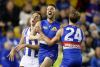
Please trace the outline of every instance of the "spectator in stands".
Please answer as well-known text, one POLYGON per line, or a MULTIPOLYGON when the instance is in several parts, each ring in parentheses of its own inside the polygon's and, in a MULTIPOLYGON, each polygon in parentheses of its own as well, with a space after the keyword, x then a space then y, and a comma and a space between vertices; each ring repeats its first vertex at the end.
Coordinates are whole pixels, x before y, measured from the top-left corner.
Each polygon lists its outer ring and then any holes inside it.
MULTIPOLYGON (((76 7, 76 9, 77 9, 81 12, 85 12, 89 3, 90 0, 78 0, 76 7)), ((70 1, 71 1, 72 0, 70 0, 70 1)), ((74 1, 75 0, 73 0, 73 1, 74 1)))
POLYGON ((86 13, 82 13, 80 14, 80 18, 79 22, 82 24, 86 25, 86 27, 89 26, 90 22, 87 21, 86 17, 86 13))
POLYGON ((44 5, 48 5, 46 3, 46 0, 39 0, 39 2, 40 6, 44 5))
MULTIPOLYGON (((1 56, 3 45, 2 44, 2 40, 3 36, 2 35, 2 31, 0 31, 0 65, 1 65, 1 56)), ((0 66, 0 67, 1 67, 1 66, 0 66)))
POLYGON ((61 26, 66 26, 68 24, 69 18, 68 20, 69 14, 69 10, 70 6, 68 5, 66 6, 64 6, 60 7, 59 12, 59 17, 56 19, 63 25, 61 26))
POLYGON ((3 30, 5 26, 4 21, 3 23, 0 19, 0 38, 3 34, 3 30))
POLYGON ((95 51, 95 55, 92 57, 91 62, 91 67, 100 67, 100 46, 99 46, 97 47, 96 47, 95 51))
POLYGON ((57 8, 57 9, 61 10, 63 6, 64 7, 69 6, 69 1, 67 0, 57 0, 56 4, 57 8))
POLYGON ((47 9, 45 5, 43 6, 41 6, 40 11, 42 18, 42 20, 46 19, 46 9, 47 9))
POLYGON ((23 29, 27 23, 28 19, 31 17, 32 13, 32 4, 29 2, 25 3, 23 6, 23 10, 21 11, 19 16, 20 20, 19 22, 21 29, 23 29))
POLYGON ((84 44, 85 44, 83 50, 82 54, 83 62, 83 66, 86 66, 84 67, 90 66, 90 63, 91 57, 95 56, 94 55, 94 51, 92 47, 91 47, 93 40, 93 39, 89 33, 88 35, 87 35, 85 40, 86 40, 84 44))
POLYGON ((42 6, 46 6, 47 5, 46 0, 39 0, 38 4, 35 6, 34 7, 35 12, 36 11, 40 11, 41 7, 42 6))
POLYGON ((97 30, 91 32, 93 39, 93 43, 92 48, 94 48, 94 49, 98 46, 100 46, 100 36, 97 30))
POLYGON ((4 9, 5 3, 9 0, 0 0, 0 14, 2 14, 5 10, 4 9))
POLYGON ((19 67, 18 61, 15 56, 14 58, 15 60, 14 61, 10 61, 8 56, 12 47, 12 44, 9 42, 5 42, 4 44, 4 48, 2 53, 1 56, 1 62, 3 67, 19 67))
MULTIPOLYGON (((8 0, 6 3, 4 9, 5 7, 5 9, 2 15, 1 14, 1 19, 4 23, 5 25, 9 27, 13 26, 14 27, 19 25, 18 20, 19 22, 19 11, 20 11, 18 7, 17 8, 11 0, 8 0)), ((6 26, 6 28, 7 28, 7 27, 6 26)))
POLYGON ((89 30, 88 27, 87 28, 85 24, 78 24, 80 28, 81 28, 84 33, 84 36, 88 34, 89 33, 88 30, 89 30))
POLYGON ((66 17, 65 10, 61 10, 60 12, 60 16, 59 20, 61 23, 62 25, 63 23, 63 27, 64 26, 68 25, 68 18, 66 17))
POLYGON ((88 3, 86 11, 87 15, 86 18, 87 16, 87 21, 91 22, 92 23, 93 22, 92 18, 93 19, 94 14, 99 12, 99 8, 100 8, 98 4, 98 1, 96 0, 90 0, 89 5, 88 3))
POLYGON ((90 24, 90 30, 91 32, 95 30, 98 30, 96 31, 100 32, 100 21, 99 17, 100 19, 100 14, 95 14, 93 18, 93 23, 90 24))
POLYGON ((86 11, 90 13, 95 13, 99 10, 99 6, 97 0, 90 0, 90 4, 89 2, 88 7, 86 11))
POLYGON ((13 29, 8 29, 5 37, 4 36, 2 40, 2 44, 3 44, 7 41, 11 42, 15 47, 19 42, 19 39, 15 38, 14 35, 13 29))
POLYGON ((88 27, 90 23, 86 20, 86 14, 85 13, 81 13, 80 15, 80 19, 77 23, 81 28, 83 30, 84 34, 85 34, 89 33, 86 31, 89 30, 89 27, 88 27))

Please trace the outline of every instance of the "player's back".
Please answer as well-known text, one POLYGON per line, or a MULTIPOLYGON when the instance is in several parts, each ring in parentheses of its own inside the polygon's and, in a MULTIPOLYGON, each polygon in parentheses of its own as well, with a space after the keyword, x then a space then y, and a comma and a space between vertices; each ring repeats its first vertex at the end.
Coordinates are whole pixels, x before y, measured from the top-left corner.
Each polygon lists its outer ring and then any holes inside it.
MULTIPOLYGON (((72 65, 76 63, 77 64, 78 62, 82 62, 82 56, 81 56, 81 43, 83 39, 83 33, 82 33, 82 30, 76 26, 73 26, 73 25, 69 25, 63 28, 63 33, 61 37, 61 41, 63 46, 63 61, 61 62, 68 64, 69 63, 70 64, 72 65), (68 63, 66 63, 67 61, 68 63), (79 61, 78 61, 79 60, 79 61), (78 61, 78 62, 77 61, 78 61)), ((70 66, 69 67, 70 67, 70 66)))

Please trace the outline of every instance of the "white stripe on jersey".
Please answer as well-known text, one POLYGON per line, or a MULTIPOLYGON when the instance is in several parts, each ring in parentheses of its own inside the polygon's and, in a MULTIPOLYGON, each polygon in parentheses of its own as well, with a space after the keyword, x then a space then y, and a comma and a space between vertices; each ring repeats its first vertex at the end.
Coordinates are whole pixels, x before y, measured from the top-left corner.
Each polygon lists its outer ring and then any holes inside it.
MULTIPOLYGON (((25 28, 23 32, 25 40, 24 44, 25 42, 25 44, 29 44, 29 39, 30 31, 30 27, 26 28, 25 28)), ((36 51, 31 49, 31 57, 34 57, 35 53, 35 52, 36 51)), ((28 52, 29 48, 26 47, 25 50, 25 55, 29 56, 28 55, 28 52)), ((35 45, 35 43, 36 42, 32 41, 32 45, 35 45)))

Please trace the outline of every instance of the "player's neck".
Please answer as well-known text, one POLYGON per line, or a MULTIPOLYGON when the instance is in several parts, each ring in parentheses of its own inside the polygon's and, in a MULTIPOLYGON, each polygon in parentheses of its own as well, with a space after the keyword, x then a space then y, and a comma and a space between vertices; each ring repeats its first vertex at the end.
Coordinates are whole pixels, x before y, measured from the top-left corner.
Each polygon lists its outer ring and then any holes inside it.
POLYGON ((69 22, 69 26, 70 25, 76 26, 76 24, 71 22, 69 22))
POLYGON ((56 20, 54 19, 56 18, 50 18, 52 19, 48 18, 47 19, 49 23, 51 23, 56 20))
POLYGON ((32 27, 36 26, 34 25, 36 24, 32 24, 32 27))

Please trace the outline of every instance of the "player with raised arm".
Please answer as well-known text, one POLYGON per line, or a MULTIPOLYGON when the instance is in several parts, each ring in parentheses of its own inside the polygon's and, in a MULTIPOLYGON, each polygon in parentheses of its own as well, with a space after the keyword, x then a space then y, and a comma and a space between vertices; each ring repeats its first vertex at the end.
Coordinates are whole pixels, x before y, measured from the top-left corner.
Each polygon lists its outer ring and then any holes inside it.
MULTIPOLYGON (((60 27, 60 23, 59 23, 55 20, 55 16, 56 10, 55 6, 51 4, 50 3, 47 7, 47 19, 45 20, 41 20, 43 21, 39 22, 35 25, 37 29, 38 25, 42 30, 42 31, 46 37, 47 36, 50 40, 51 39, 55 36, 57 31, 58 31, 60 27)), ((39 43, 40 43, 39 54, 38 56, 39 62, 40 67, 51 67, 57 58, 58 54, 58 44, 52 45, 53 46, 48 46, 48 45, 44 40, 40 40, 39 43)))
POLYGON ((32 15, 32 16, 29 21, 28 23, 28 27, 25 28, 22 33, 21 39, 19 45, 15 48, 12 49, 9 55, 10 60, 14 60, 14 56, 16 52, 20 51, 21 49, 25 48, 25 53, 21 60, 20 65, 20 67, 39 67, 38 60, 38 59, 35 54, 37 52, 34 50, 38 50, 39 48, 40 47, 36 44, 38 44, 37 40, 31 41, 33 40, 30 40, 29 36, 31 36, 29 35, 33 33, 31 32, 34 27, 34 26, 38 20, 39 22, 40 20, 40 14, 38 12, 34 12, 32 15), (34 63, 34 61, 35 61, 35 62, 34 63))
POLYGON ((54 44, 58 41, 61 41, 63 46, 63 57, 62 62, 60 66, 61 67, 81 67, 82 62, 81 49, 81 43, 83 39, 83 34, 82 30, 78 27, 77 28, 76 22, 78 21, 79 17, 79 13, 74 9, 72 10, 70 10, 69 19, 69 25, 68 25, 63 28, 58 30, 58 32, 57 32, 55 37, 51 39, 46 36, 45 35, 42 31, 38 29, 38 31, 41 31, 39 32, 43 40, 47 42, 49 46, 56 45, 54 44))

